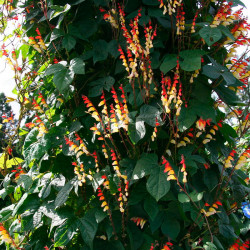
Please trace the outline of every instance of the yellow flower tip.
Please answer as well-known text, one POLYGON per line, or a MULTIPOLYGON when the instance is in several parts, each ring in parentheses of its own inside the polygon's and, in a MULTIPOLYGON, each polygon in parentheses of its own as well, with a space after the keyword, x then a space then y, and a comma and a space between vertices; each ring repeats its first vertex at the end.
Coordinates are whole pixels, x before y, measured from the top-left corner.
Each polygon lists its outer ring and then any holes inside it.
POLYGON ((105 206, 103 210, 104 212, 108 210, 109 208, 109 206, 105 206))

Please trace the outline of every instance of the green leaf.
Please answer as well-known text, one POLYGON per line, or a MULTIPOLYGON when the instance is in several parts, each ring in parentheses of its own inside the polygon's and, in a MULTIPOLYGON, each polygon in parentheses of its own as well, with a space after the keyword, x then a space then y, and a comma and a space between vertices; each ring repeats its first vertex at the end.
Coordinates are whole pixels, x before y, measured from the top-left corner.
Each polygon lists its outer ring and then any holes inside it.
POLYGON ((115 79, 113 77, 109 76, 108 76, 104 78, 104 87, 103 85, 104 89, 107 89, 105 90, 110 91, 111 87, 114 85, 115 81, 115 79))
POLYGON ((163 13, 161 9, 157 9, 152 7, 153 8, 148 8, 148 14, 149 16, 158 18, 159 17, 164 17, 163 13))
POLYGON ((97 223, 99 223, 105 219, 108 215, 108 214, 104 212, 102 208, 96 208, 95 217, 97 223))
POLYGON ((131 221, 128 224, 127 230, 130 242, 131 249, 135 250, 140 249, 141 246, 144 240, 142 232, 136 225, 136 224, 131 221))
POLYGON ((237 138, 238 136, 238 135, 234 128, 227 124, 223 124, 221 128, 220 129, 221 132, 227 141, 231 144, 233 142, 235 142, 231 139, 233 138, 237 138))
POLYGON ((2 222, 6 220, 10 217, 15 206, 13 203, 12 205, 5 207, 4 208, 0 210, 0 222, 2 222))
POLYGON ((77 220, 75 219, 69 219, 67 220, 55 230, 54 238, 55 244, 54 246, 57 247, 66 246, 68 243, 73 237, 76 232, 77 228, 77 220))
POLYGON ((245 7, 246 9, 246 5, 240 0, 227 0, 228 3, 231 2, 234 4, 232 6, 234 7, 239 5, 245 7))
POLYGON ((159 4, 157 0, 143 0, 142 2, 147 5, 153 5, 154 6, 159 4))
POLYGON ((228 239, 237 238, 236 233, 235 235, 234 229, 232 225, 224 224, 220 221, 222 220, 218 220, 219 227, 219 231, 224 237, 228 239))
POLYGON ((0 190, 0 197, 4 200, 8 194, 12 193, 14 191, 14 187, 10 185, 9 186, 0 190))
POLYGON ((162 121, 160 116, 161 112, 155 107, 150 105, 144 104, 140 109, 140 114, 137 118, 137 121, 144 121, 149 125, 153 127, 155 127, 156 121, 156 117, 159 123, 162 121))
POLYGON ((70 61, 70 65, 69 69, 75 73, 76 74, 85 74, 85 64, 82 59, 78 58, 75 58, 70 61))
POLYGON ((233 41, 235 41, 235 37, 233 36, 231 32, 226 26, 220 25, 218 27, 222 32, 222 33, 232 40, 233 41))
POLYGON ((110 91, 111 88, 115 82, 115 79, 113 77, 109 76, 105 77, 103 77, 89 83, 91 84, 88 85, 92 86, 92 87, 89 92, 89 97, 94 97, 98 96, 102 94, 103 89, 107 89, 105 90, 110 91))
POLYGON ((88 20, 84 19, 81 20, 76 23, 76 27, 78 28, 79 32, 79 36, 80 36, 84 39, 86 39, 90 37, 94 34, 95 34, 99 26, 97 20, 93 18, 88 20))
POLYGON ((190 102, 190 106, 192 110, 193 111, 197 114, 196 115, 204 119, 204 120, 211 119, 215 124, 216 122, 216 115, 214 107, 209 105, 208 103, 204 103, 194 99, 190 102))
POLYGON ((160 70, 165 74, 172 69, 177 66, 177 55, 175 54, 169 54, 165 55, 164 59, 160 67, 160 70))
POLYGON ((66 68, 67 63, 64 61, 61 62, 53 65, 48 68, 45 72, 45 76, 48 75, 54 74, 54 76, 53 80, 56 86, 60 92, 62 92, 66 89, 67 89, 70 84, 73 80, 74 74, 74 72, 69 69, 66 68))
POLYGON ((60 29, 54 28, 51 34, 50 41, 51 43, 54 39, 55 40, 60 37, 65 35, 64 31, 60 29))
POLYGON ((168 216, 166 216, 164 220, 162 226, 161 224, 161 229, 163 233, 164 234, 168 236, 172 239, 175 240, 178 235, 180 231, 180 225, 178 221, 172 217, 168 216))
POLYGON ((210 190, 214 189, 218 183, 218 176, 215 170, 211 169, 207 169, 204 173, 204 183, 208 188, 210 190))
POLYGON ((203 246, 204 249, 207 250, 217 250, 217 247, 211 242, 206 242, 203 246))
POLYGON ((197 70, 201 68, 201 56, 202 56, 206 53, 202 50, 186 50, 180 52, 180 66, 183 70, 188 71, 192 71, 197 70))
POLYGON ((208 26, 203 27, 199 32, 200 36, 205 40, 208 46, 210 46, 212 45, 219 40, 222 36, 222 34, 219 28, 213 28, 208 25, 208 26))
POLYGON ((69 3, 72 5, 76 5, 81 3, 85 1, 86 0, 74 0, 69 3))
POLYGON ((217 70, 214 66, 210 65, 206 65, 201 69, 203 69, 202 73, 208 77, 214 79, 216 79, 220 77, 220 71, 217 70))
POLYGON ((89 90, 88 95, 90 97, 96 97, 101 95, 103 90, 103 86, 102 85, 99 85, 95 86, 89 90))
POLYGON ((40 159, 45 153, 49 148, 48 141, 44 140, 41 138, 37 139, 38 131, 35 127, 34 129, 32 129, 26 137, 24 143, 24 149, 23 153, 25 161, 29 164, 32 160, 36 159, 40 159))
POLYGON ((197 118, 196 113, 195 114, 194 110, 187 108, 183 106, 182 106, 180 114, 178 118, 178 127, 181 132, 185 131, 193 125, 197 118))
POLYGON ((6 159, 5 153, 1 153, 3 154, 0 154, 0 168, 2 168, 3 170, 4 166, 4 162, 6 165, 5 164, 6 168, 11 168, 18 165, 19 164, 23 162, 23 160, 21 158, 15 157, 9 160, 9 156, 8 155, 6 159))
POLYGON ((93 60, 94 64, 99 61, 102 61, 107 59, 108 55, 108 45, 106 41, 104 40, 98 40, 93 43, 93 60))
POLYGON ((48 75, 54 74, 58 72, 58 71, 62 71, 66 69, 65 64, 68 64, 64 61, 62 62, 61 62, 57 64, 52 65, 46 69, 44 76, 45 74, 45 76, 48 75))
POLYGON ((240 100, 237 95, 236 92, 222 85, 220 85, 214 89, 218 95, 226 104, 234 106, 239 105, 241 103, 240 100))
POLYGON ((224 248, 221 243, 217 237, 213 235, 214 242, 217 248, 221 250, 224 250, 224 248))
POLYGON ((64 204, 67 200, 70 192, 73 188, 74 187, 74 183, 75 183, 77 179, 76 177, 74 178, 70 181, 61 189, 57 195, 56 199, 55 200, 55 207, 57 208, 64 204))
POLYGON ((150 196, 148 196, 144 201, 144 208, 147 213, 152 221, 153 219, 154 221, 154 219, 157 215, 159 211, 158 203, 150 196))
POLYGON ((144 121, 137 121, 134 123, 130 122, 128 126, 128 134, 130 138, 133 143, 134 144, 135 144, 145 136, 146 132, 146 127, 145 129, 144 121))
POLYGON ((190 202, 190 201, 189 197, 185 194, 184 193, 180 193, 179 192, 178 197, 179 202, 184 203, 190 202))
POLYGON ((142 178, 150 173, 153 168, 157 168, 158 166, 158 158, 156 154, 142 154, 141 158, 137 161, 135 168, 133 172, 132 177, 134 180, 142 178))
POLYGON ((14 199, 17 201, 19 201, 22 196, 22 191, 20 190, 22 190, 21 186, 16 186, 14 192, 14 199))
POLYGON ((155 218, 154 219, 154 220, 149 219, 151 220, 149 220, 150 226, 150 228, 153 234, 160 226, 161 226, 165 217, 165 213, 162 211, 160 212, 159 212, 155 218))
POLYGON ((167 176, 165 172, 164 174, 164 166, 156 167, 152 170, 149 178, 147 181, 146 187, 148 192, 158 201, 165 195, 167 194, 167 193, 170 189, 170 183, 171 182, 167 181, 167 176))
POLYGON ((75 121, 71 123, 69 128, 69 132, 72 133, 73 132, 77 132, 83 127, 81 123, 79 121, 75 121))
POLYGON ((49 7, 53 10, 49 20, 51 20, 56 17, 63 13, 64 13, 68 12, 71 7, 69 4, 64 5, 66 6, 53 5, 49 7))
POLYGON ((19 201, 16 205, 15 208, 12 213, 12 216, 16 215, 18 212, 18 214, 27 210, 34 209, 38 209, 40 205, 39 198, 35 195, 37 194, 29 195, 28 193, 24 193, 19 201))
POLYGON ((65 90, 68 89, 69 86, 72 82, 74 77, 74 73, 68 69, 64 69, 64 70, 58 72, 54 74, 54 76, 53 80, 57 88, 61 93, 65 90))
POLYGON ((115 58, 117 58, 119 55, 118 47, 118 43, 117 40, 111 40, 108 44, 108 52, 115 58))
POLYGON ((17 59, 19 56, 20 51, 22 55, 22 57, 23 61, 28 55, 30 47, 28 44, 23 44, 16 53, 17 59))
POLYGON ((92 249, 93 249, 93 241, 95 237, 95 235, 97 231, 98 225, 93 217, 89 216, 86 215, 78 220, 78 226, 80 230, 82 237, 86 244, 92 249))
POLYGON ((201 229, 204 223, 204 221, 203 217, 200 212, 198 212, 193 209, 192 210, 191 208, 190 215, 192 219, 199 227, 201 229))
POLYGON ((68 34, 66 34, 63 39, 62 42, 62 47, 69 51, 73 49, 75 47, 76 43, 76 42, 75 38, 68 34))
POLYGON ((23 174, 21 175, 20 175, 17 183, 18 185, 22 184, 22 185, 26 192, 29 188, 30 188, 33 182, 32 178, 28 175, 27 174, 23 174))
POLYGON ((229 85, 234 85, 236 81, 236 79, 232 73, 227 70, 226 70, 222 72, 221 73, 222 77, 223 77, 227 84, 227 85, 231 86, 229 85))
POLYGON ((160 59, 160 52, 158 51, 154 51, 151 56, 151 61, 152 61, 151 63, 152 69, 156 69, 160 66, 161 62, 160 59))
POLYGON ((200 201, 203 197, 203 192, 199 193, 195 191, 194 191, 189 194, 191 199, 195 202, 196 202, 200 201))

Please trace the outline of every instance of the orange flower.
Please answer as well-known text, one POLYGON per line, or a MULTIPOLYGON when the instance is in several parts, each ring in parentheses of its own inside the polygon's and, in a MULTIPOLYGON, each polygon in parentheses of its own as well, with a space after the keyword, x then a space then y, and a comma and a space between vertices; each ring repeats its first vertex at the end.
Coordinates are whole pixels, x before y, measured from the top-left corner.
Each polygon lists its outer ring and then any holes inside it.
POLYGON ((136 223, 136 225, 141 227, 141 229, 142 229, 147 221, 148 220, 138 217, 134 217, 130 219, 132 220, 132 221, 136 223))
POLYGON ((201 117, 196 123, 196 127, 200 130, 206 131, 205 130, 206 124, 206 120, 203 120, 201 117))
POLYGON ((166 174, 166 172, 168 173, 168 177, 167 180, 175 180, 177 179, 174 171, 170 164, 165 158, 166 157, 162 156, 163 161, 162 164, 166 166, 165 167, 164 171, 166 174))

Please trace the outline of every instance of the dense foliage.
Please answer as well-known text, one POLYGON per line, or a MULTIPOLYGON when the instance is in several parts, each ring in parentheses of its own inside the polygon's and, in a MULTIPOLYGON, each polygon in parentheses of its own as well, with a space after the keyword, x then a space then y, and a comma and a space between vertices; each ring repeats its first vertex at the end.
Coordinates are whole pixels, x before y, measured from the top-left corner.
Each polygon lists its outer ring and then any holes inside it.
POLYGON ((246 50, 237 57, 237 48, 246 46, 250 41, 247 34, 250 28, 240 9, 243 5, 242 1, 202 0, 129 0, 125 1, 95 0, 47 0, 33 1, 1 0, 1 20, 0 29, 5 38, 1 54, 12 67, 15 74, 17 101, 21 106, 18 123, 11 133, 19 136, 16 140, 12 135, 1 156, 0 168, 4 178, 0 192, 0 196, 5 202, 0 211, 0 232, 2 245, 16 249, 148 249, 247 249, 249 245, 248 237, 249 223, 249 162, 250 150, 248 146, 249 134, 249 59, 246 50), (20 157, 15 157, 10 150, 15 148, 20 157), (7 34, 10 23, 13 32, 7 34))

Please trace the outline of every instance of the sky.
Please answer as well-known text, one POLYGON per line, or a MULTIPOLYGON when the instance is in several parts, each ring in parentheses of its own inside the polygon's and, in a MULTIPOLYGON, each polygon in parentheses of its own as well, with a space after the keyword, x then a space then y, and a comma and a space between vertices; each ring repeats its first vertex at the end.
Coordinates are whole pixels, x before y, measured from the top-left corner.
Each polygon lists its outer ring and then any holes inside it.
MULTIPOLYGON (((5 60, 2 58, 0 58, 0 92, 4 92, 7 97, 17 98, 16 97, 16 95, 12 93, 12 91, 15 87, 15 82, 13 78, 14 76, 14 74, 9 65, 6 65, 5 60)), ((244 10, 245 17, 246 16, 248 16, 250 23, 250 0, 241 0, 246 6, 248 8, 244 10)), ((13 111, 17 116, 19 113, 19 104, 16 102, 11 102, 10 104, 12 107, 13 111)))

